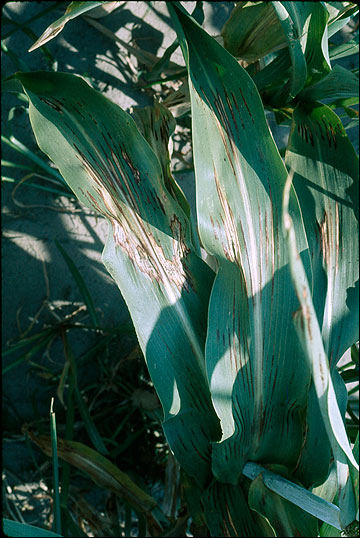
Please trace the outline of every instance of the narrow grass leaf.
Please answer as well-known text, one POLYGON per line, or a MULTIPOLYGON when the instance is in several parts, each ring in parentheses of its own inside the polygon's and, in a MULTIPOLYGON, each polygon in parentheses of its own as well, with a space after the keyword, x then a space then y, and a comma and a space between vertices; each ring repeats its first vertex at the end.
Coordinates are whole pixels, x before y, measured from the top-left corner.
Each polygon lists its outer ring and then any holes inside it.
MULTIPOLYGON (((146 493, 133 482, 126 473, 124 473, 116 466, 103 456, 96 451, 79 442, 72 441, 68 441, 58 438, 57 443, 59 457, 87 474, 98 486, 108 489, 121 497, 142 512, 147 513, 157 520, 161 519, 162 523, 167 522, 167 518, 162 513, 155 499, 146 493)), ((28 434, 31 440, 46 454, 51 456, 51 437, 44 435, 39 435, 29 429, 28 434)))
POLYGON ((99 432, 95 425, 93 420, 81 394, 77 386, 75 389, 75 399, 81 416, 85 426, 86 430, 95 449, 100 453, 104 455, 108 455, 109 453, 99 432))
POLYGON ((6 373, 20 364, 25 361, 31 363, 30 359, 33 356, 47 345, 54 337, 53 331, 52 331, 38 342, 32 346, 30 350, 26 351, 23 355, 2 368, 2 374, 6 373))
POLYGON ((65 250, 57 240, 54 241, 58 249, 65 261, 78 287, 80 293, 83 299, 85 304, 93 326, 95 329, 98 325, 98 321, 93 301, 84 280, 76 266, 71 258, 65 250))
POLYGON ((16 151, 17 151, 25 156, 41 167, 43 169, 58 180, 59 180, 63 185, 64 181, 62 177, 56 169, 52 168, 21 142, 13 136, 8 137, 2 134, 1 137, 1 141, 3 142, 16 151))
POLYGON ((50 420, 51 442, 51 454, 52 458, 53 478, 53 492, 54 528, 56 533, 61 534, 61 523, 60 500, 59 477, 58 459, 57 442, 56 420, 55 413, 53 410, 53 406, 54 400, 52 397, 50 408, 50 420))

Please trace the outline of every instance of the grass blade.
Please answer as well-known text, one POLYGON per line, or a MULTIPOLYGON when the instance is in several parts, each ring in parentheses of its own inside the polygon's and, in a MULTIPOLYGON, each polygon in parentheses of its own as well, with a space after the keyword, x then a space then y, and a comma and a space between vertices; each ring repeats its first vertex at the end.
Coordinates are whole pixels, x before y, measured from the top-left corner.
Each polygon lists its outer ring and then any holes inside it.
POLYGON ((63 257, 77 285, 85 304, 93 326, 95 329, 98 325, 98 322, 96 314, 95 309, 91 296, 83 279, 75 264, 58 241, 55 240, 55 243, 59 251, 63 257))
POLYGON ((54 529, 57 534, 61 534, 61 523, 60 500, 59 478, 58 459, 57 443, 56 420, 55 413, 53 409, 54 398, 52 398, 50 408, 50 419, 51 441, 51 449, 53 472, 53 491, 54 513, 54 529))
MULTIPOLYGON (((162 525, 168 524, 168 520, 161 511, 155 499, 149 495, 136 485, 129 477, 107 459, 94 450, 79 442, 57 439, 58 454, 60 458, 86 473, 93 481, 101 487, 108 489, 121 497, 127 502, 155 521, 161 521, 162 525)), ((46 454, 51 456, 51 437, 44 435, 38 435, 29 428, 28 433, 31 440, 46 454)))

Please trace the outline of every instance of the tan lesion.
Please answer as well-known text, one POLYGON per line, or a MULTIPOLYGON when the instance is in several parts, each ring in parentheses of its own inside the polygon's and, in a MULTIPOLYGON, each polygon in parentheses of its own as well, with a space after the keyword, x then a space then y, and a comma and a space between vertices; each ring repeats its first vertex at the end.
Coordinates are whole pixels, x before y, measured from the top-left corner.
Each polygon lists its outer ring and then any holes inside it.
POLYGON ((241 251, 238 235, 238 231, 233 212, 227 199, 226 195, 221 186, 215 166, 214 168, 214 175, 215 183, 219 199, 222 209, 223 230, 224 230, 226 238, 226 243, 222 241, 222 245, 225 256, 228 260, 236 263, 240 266, 242 266, 241 251))
POLYGON ((129 220, 125 218, 115 219, 111 219, 112 228, 115 244, 127 253, 128 257, 137 268, 152 279, 160 283, 167 281, 171 284, 176 286, 180 292, 184 288, 187 292, 193 285, 190 274, 186 270, 184 262, 190 252, 190 248, 185 244, 181 223, 177 216, 173 215, 170 226, 172 237, 172 257, 166 257, 163 247, 159 245, 152 234, 149 229, 149 225, 138 216, 133 215, 129 220))
MULTIPOLYGON (((186 268, 186 259, 191 250, 186 241, 185 223, 174 212, 169 222, 168 235, 164 234, 163 241, 169 241, 169 254, 166 255, 164 249, 155 238, 156 232, 147 221, 142 218, 140 207, 131 188, 129 180, 113 150, 110 147, 113 163, 108 157, 106 163, 102 158, 101 172, 93 165, 89 161, 81 151, 77 148, 78 157, 92 182, 92 193, 86 191, 86 197, 92 207, 106 217, 110 221, 116 246, 122 249, 128 256, 134 266, 153 280, 176 287, 180 293, 184 288, 188 292, 193 286, 192 276, 186 268)), ((137 184, 139 180, 138 171, 134 176, 137 184)), ((130 159, 127 154, 125 161, 129 166, 130 159)), ((135 169, 132 164, 130 168, 133 174, 135 169)), ((161 202, 155 191, 155 199, 161 202)))
POLYGON ((338 270, 340 242, 339 231, 339 212, 338 201, 335 204, 335 209, 334 214, 329 207, 328 211, 324 210, 323 219, 319 224, 322 258, 325 266, 332 269, 337 273, 338 270))

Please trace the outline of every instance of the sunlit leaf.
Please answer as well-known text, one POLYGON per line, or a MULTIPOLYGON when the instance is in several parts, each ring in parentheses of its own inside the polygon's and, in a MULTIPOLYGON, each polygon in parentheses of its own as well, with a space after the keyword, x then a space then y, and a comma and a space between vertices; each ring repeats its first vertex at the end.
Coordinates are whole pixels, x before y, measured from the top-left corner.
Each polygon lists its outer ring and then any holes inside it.
POLYGON ((299 536, 317 536, 318 530, 317 519, 309 514, 300 507, 267 488, 264 482, 263 475, 259 474, 252 483, 249 490, 248 499, 250 507, 268 520, 272 528, 275 530, 276 536, 296 537, 299 536))
POLYGON ((312 370, 312 376, 324 424, 330 441, 337 466, 337 477, 340 490, 339 500, 341 511, 340 515, 342 526, 349 524, 355 519, 356 513, 355 490, 353 481, 349 474, 348 464, 354 467, 358 473, 358 465, 352 453, 339 407, 326 352, 326 317, 325 321, 325 334, 321 334, 319 323, 311 296, 311 292, 301 259, 296 246, 296 237, 291 217, 288 212, 288 204, 292 175, 289 176, 284 192, 283 221, 284 233, 287 239, 290 256, 290 264, 293 281, 301 308, 295 312, 294 321, 300 340, 312 370), (323 340, 325 340, 325 349, 323 340))
POLYGON ((59 34, 63 29, 65 25, 68 21, 77 17, 85 12, 107 3, 108 2, 96 1, 87 2, 81 1, 74 1, 69 4, 66 10, 64 15, 49 26, 35 43, 30 47, 29 52, 31 52, 51 40, 59 34))
MULTIPOLYGON (((201 241, 207 252, 216 257, 219 267, 210 298, 206 355, 207 369, 213 402, 220 419, 223 433, 221 442, 213 444, 212 470, 219 481, 237 484, 246 460, 277 462, 294 468, 302 443, 301 413, 306 409, 310 373, 293 326, 291 314, 299 305, 292 289, 286 246, 280 232, 282 192, 287 173, 267 126, 261 100, 251 79, 231 55, 199 27, 175 3, 171 5, 178 35, 189 70, 189 83, 192 109, 194 160, 196 177, 198 225, 201 241)), ((299 217, 299 234, 304 233, 299 217)), ((295 198, 293 210, 298 215, 295 198)))
POLYGON ((159 160, 139 132, 130 116, 90 87, 79 77, 65 74, 39 72, 18 75, 30 99, 30 119, 40 148, 53 160, 72 189, 81 201, 106 217, 109 223, 109 234, 103 255, 104 263, 117 283, 128 305, 149 370, 164 410, 164 430, 174 453, 185 469, 201 483, 206 482, 210 472, 210 441, 219 437, 218 421, 212 406, 205 370, 204 347, 206 332, 208 298, 213 280, 213 272, 195 253, 190 238, 190 228, 188 219, 173 197, 167 191, 159 160))

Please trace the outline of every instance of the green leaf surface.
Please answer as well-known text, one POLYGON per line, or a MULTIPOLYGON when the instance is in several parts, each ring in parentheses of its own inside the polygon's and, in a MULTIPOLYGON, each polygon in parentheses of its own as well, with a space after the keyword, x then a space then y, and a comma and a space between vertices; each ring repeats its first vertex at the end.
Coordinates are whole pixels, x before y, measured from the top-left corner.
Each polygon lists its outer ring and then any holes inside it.
POLYGON ((340 45, 330 48, 329 53, 330 60, 332 61, 355 54, 359 54, 359 43, 357 38, 357 41, 353 40, 350 40, 340 45))
POLYGON ((179 204, 190 220, 190 207, 183 192, 171 173, 170 168, 171 151, 172 145, 171 136, 174 132, 176 127, 176 122, 172 114, 168 108, 156 100, 153 106, 141 107, 134 108, 132 115, 140 132, 152 148, 160 163, 166 188, 173 197, 179 204))
POLYGON ((240 2, 234 8, 224 26, 221 33, 224 40, 224 46, 232 55, 250 62, 252 62, 270 53, 286 46, 286 38, 280 22, 273 7, 270 2, 240 2))
POLYGON ((336 64, 329 74, 316 83, 306 88, 300 93, 299 98, 303 101, 314 101, 328 99, 336 100, 357 97, 357 101, 358 103, 359 89, 359 78, 350 71, 336 64))
MULTIPOLYGON (((188 67, 192 112, 193 141, 199 233, 204 249, 217 259, 219 267, 210 298, 206 352, 207 373, 214 405, 220 419, 223 433, 221 442, 213 443, 212 468, 215 477, 222 482, 237 484, 244 464, 247 460, 283 463, 290 468, 295 467, 302 442, 301 415, 306 408, 310 372, 298 343, 291 316, 298 304, 292 286, 288 265, 288 254, 281 232, 281 208, 282 192, 287 173, 266 122, 262 104, 253 81, 230 54, 200 28, 175 4, 171 4, 171 12, 188 67)), ((299 233, 304 233, 294 198, 293 209, 298 216, 299 233)), ((306 259, 306 244, 304 240, 304 255, 306 259)))
POLYGON ((289 82, 284 87, 284 89, 281 93, 280 98, 284 100, 284 104, 290 99, 294 97, 300 92, 304 85, 307 77, 307 71, 303 33, 306 21, 311 14, 312 2, 282 2, 274 1, 272 4, 283 28, 288 43, 288 47, 292 65, 289 82))
POLYGON ((31 52, 43 45, 54 38, 62 31, 64 27, 67 22, 90 10, 102 5, 107 2, 97 1, 74 1, 69 4, 66 10, 64 15, 51 24, 43 33, 37 41, 30 47, 29 52, 31 52))
POLYGON ((313 280, 310 285, 317 316, 319 320, 326 353, 333 367, 348 348, 358 340, 359 309, 358 292, 359 280, 359 246, 357 238, 359 231, 359 164, 357 155, 336 114, 327 106, 316 103, 312 105, 299 105, 294 112, 290 136, 286 153, 286 163, 294 172, 293 183, 302 208, 312 262, 313 280))
POLYGON ((43 538, 50 537, 48 538, 57 537, 63 536, 55 533, 45 529, 40 528, 36 526, 26 524, 4 518, 2 520, 2 525, 5 536, 16 537, 22 537, 27 538, 36 537, 43 538))
MULTIPOLYGON (((261 496, 264 493, 261 491, 264 486, 270 490, 313 516, 334 526, 340 529, 339 516, 339 508, 335 505, 322 498, 315 495, 311 492, 279 475, 272 472, 259 465, 252 462, 248 462, 243 469, 243 474, 249 478, 255 481, 261 474, 263 485, 259 485, 261 496)), ((252 499, 257 505, 262 501, 255 489, 251 492, 251 485, 249 495, 252 499)))
POLYGON ((253 481, 250 487, 248 495, 249 507, 267 519, 274 530, 276 536, 292 537, 305 536, 318 536, 318 528, 317 519, 298 506, 269 489, 265 484, 263 475, 260 473, 253 481))
POLYGON ((336 33, 346 25, 350 21, 350 17, 358 12, 359 8, 356 3, 350 2, 326 2, 324 4, 330 15, 328 23, 328 34, 329 38, 336 33))
POLYGON ((283 222, 284 234, 287 239, 290 256, 290 262, 291 272, 300 307, 294 314, 294 322, 302 345, 312 370, 312 376, 322 416, 329 439, 331 443, 334 456, 337 466, 337 475, 340 492, 339 500, 341 511, 341 521, 343 527, 354 520, 356 515, 355 488, 355 480, 350 480, 348 464, 353 466, 358 473, 358 465, 352 453, 339 407, 327 356, 324 346, 323 338, 312 299, 309 285, 301 259, 297 249, 295 233, 292 220, 288 211, 289 193, 292 181, 292 174, 290 174, 284 190, 283 215, 283 222))
POLYGON ((303 27, 303 33, 306 37, 305 56, 307 67, 307 76, 306 85, 312 84, 327 75, 331 69, 328 46, 328 39, 327 24, 329 15, 322 2, 311 2, 312 7, 310 16, 303 27))
MULTIPOLYGON (((312 274, 310 282, 310 292, 317 318, 319 322, 324 350, 329 360, 336 397, 343 418, 347 404, 347 392, 343 381, 334 367, 342 355, 358 338, 359 309, 358 294, 359 279, 358 270, 359 256, 358 233, 358 202, 359 190, 358 159, 338 117, 327 106, 316 103, 311 105, 299 105, 295 110, 286 155, 286 163, 294 172, 293 184, 297 193, 302 209, 312 263, 312 274)), ((316 401, 315 390, 310 390, 307 417, 307 434, 298 468, 313 474, 323 464, 325 451, 328 444, 323 429, 316 418, 320 410, 316 401)))
POLYGON ((250 509, 245 495, 242 486, 236 486, 228 484, 224 484, 214 481, 202 495, 202 501, 204 508, 204 512, 206 523, 210 531, 211 536, 216 537, 222 536, 233 537, 252 537, 256 536, 269 537, 276 536, 268 522, 254 511, 250 509))
POLYGON ((164 410, 164 431, 179 462, 184 458, 184 468, 201 483, 208 481, 210 470, 210 441, 219 438, 218 420, 212 406, 205 370, 204 349, 208 300, 213 279, 213 272, 195 253, 190 238, 190 226, 187 217, 167 190, 159 161, 151 148, 139 132, 132 118, 98 92, 92 89, 79 77, 66 74, 39 72, 18 75, 30 99, 30 119, 39 146, 57 165, 61 173, 79 199, 85 204, 106 217, 109 223, 109 234, 103 255, 104 263, 118 285, 129 308, 143 353, 164 410), (191 428, 186 423, 190 416, 191 428))

